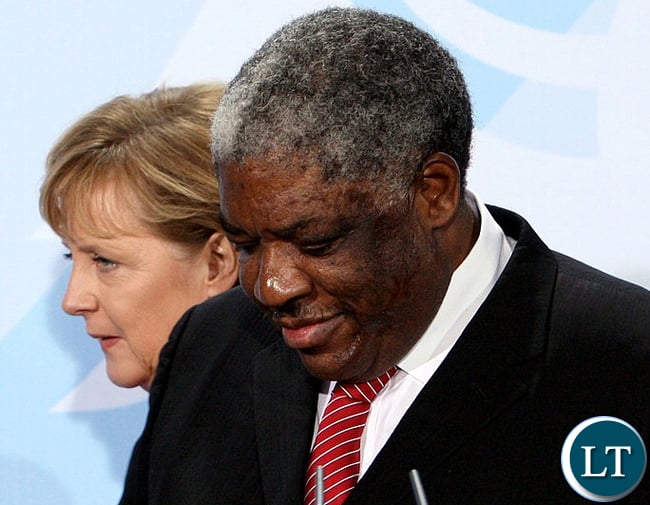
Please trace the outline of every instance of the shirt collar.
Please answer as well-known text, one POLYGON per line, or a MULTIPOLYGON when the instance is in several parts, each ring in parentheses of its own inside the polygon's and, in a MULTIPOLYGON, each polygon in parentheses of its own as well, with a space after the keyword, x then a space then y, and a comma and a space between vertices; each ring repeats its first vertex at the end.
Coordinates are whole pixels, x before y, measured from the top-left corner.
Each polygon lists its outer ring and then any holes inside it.
POLYGON ((467 197, 475 200, 480 216, 480 230, 477 240, 467 256, 453 273, 445 296, 437 313, 424 334, 397 366, 417 379, 426 382, 433 374, 460 336, 462 332, 488 295, 505 266, 514 248, 514 241, 508 238, 478 197, 467 191, 467 197))

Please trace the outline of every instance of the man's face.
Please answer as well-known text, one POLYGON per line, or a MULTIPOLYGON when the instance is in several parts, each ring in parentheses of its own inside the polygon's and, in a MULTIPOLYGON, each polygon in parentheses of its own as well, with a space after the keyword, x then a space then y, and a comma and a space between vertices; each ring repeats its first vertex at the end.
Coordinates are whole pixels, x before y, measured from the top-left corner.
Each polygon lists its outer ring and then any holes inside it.
POLYGON ((226 166, 220 174, 221 208, 225 230, 240 252, 240 281, 247 294, 258 302, 281 329, 286 345, 298 351, 304 364, 311 374, 322 379, 353 381, 365 380, 377 376, 399 361, 421 335, 435 314, 446 289, 452 271, 438 264, 435 241, 411 199, 406 199, 380 213, 381 194, 359 182, 323 182, 317 166, 303 170, 258 159, 248 159, 245 164, 226 166))

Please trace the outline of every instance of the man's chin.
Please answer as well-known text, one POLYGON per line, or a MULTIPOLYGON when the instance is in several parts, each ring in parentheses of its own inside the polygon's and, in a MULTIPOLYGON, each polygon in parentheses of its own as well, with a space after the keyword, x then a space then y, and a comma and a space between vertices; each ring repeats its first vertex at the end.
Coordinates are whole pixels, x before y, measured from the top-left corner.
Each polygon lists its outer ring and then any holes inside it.
POLYGON ((310 375, 320 380, 338 381, 342 379, 345 367, 341 367, 341 363, 332 363, 332 359, 323 353, 312 350, 295 350, 297 351, 304 366, 310 375))
POLYGON ((359 360, 344 361, 334 358, 330 355, 311 351, 297 350, 297 351, 304 366, 310 375, 320 380, 326 381, 349 382, 360 382, 366 374, 366 369, 360 365, 359 360))

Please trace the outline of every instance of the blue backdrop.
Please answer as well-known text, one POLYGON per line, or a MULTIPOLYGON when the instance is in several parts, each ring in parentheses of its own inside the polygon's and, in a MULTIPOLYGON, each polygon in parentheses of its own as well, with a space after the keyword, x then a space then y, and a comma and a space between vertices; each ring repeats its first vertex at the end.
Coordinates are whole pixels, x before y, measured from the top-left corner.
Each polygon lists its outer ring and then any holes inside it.
MULTIPOLYGON (((161 83, 180 84, 209 79, 228 80, 248 55, 285 20, 333 2, 286 0, 240 0, 236 2, 152 0, 22 2, 9 0, 0 4, 0 57, 2 62, 0 144, 0 389, 3 400, 0 418, 0 487, 3 505, 115 503, 119 497, 130 450, 146 417, 146 396, 141 390, 121 390, 106 381, 101 350, 85 333, 83 320, 66 316, 59 307, 70 267, 62 260, 63 247, 38 216, 37 199, 46 153, 62 130, 83 113, 118 94, 144 92, 161 83)), ((366 0, 351 3, 399 14, 437 35, 457 55, 465 71, 475 103, 477 128, 469 185, 486 202, 510 207, 526 216, 549 245, 611 273, 650 287, 650 214, 647 200, 650 160, 650 88, 649 39, 650 3, 641 0, 503 1, 495 0, 366 0)))

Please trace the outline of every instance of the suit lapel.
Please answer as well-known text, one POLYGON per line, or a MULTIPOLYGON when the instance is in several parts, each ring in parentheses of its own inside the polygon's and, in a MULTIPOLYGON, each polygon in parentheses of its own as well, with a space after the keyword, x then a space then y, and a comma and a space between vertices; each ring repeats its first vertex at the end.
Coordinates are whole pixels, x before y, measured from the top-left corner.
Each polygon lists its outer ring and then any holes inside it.
POLYGON ((526 392, 526 385, 507 367, 480 366, 478 362, 463 362, 462 370, 458 368, 458 360, 454 359, 445 366, 425 388, 401 421, 398 427, 357 486, 349 500, 350 505, 357 503, 397 503, 413 495, 408 476, 410 469, 417 469, 424 479, 477 432, 526 392), (466 367, 474 367, 469 374, 466 367), (360 500, 352 499, 358 495, 360 500))
POLYGON ((552 255, 526 223, 517 216, 498 209, 490 209, 508 235, 519 240, 509 264, 486 301, 472 320, 446 359, 404 416, 391 437, 345 504, 413 502, 408 474, 411 469, 417 468, 424 481, 448 458, 484 427, 525 394, 534 379, 538 362, 545 346, 547 313, 557 268, 552 255))
POLYGON ((254 399, 256 434, 258 438, 258 443, 262 482, 266 505, 302 505, 304 474, 309 455, 316 409, 318 390, 318 382, 308 376, 296 352, 288 349, 281 340, 257 355, 254 366, 254 399))

